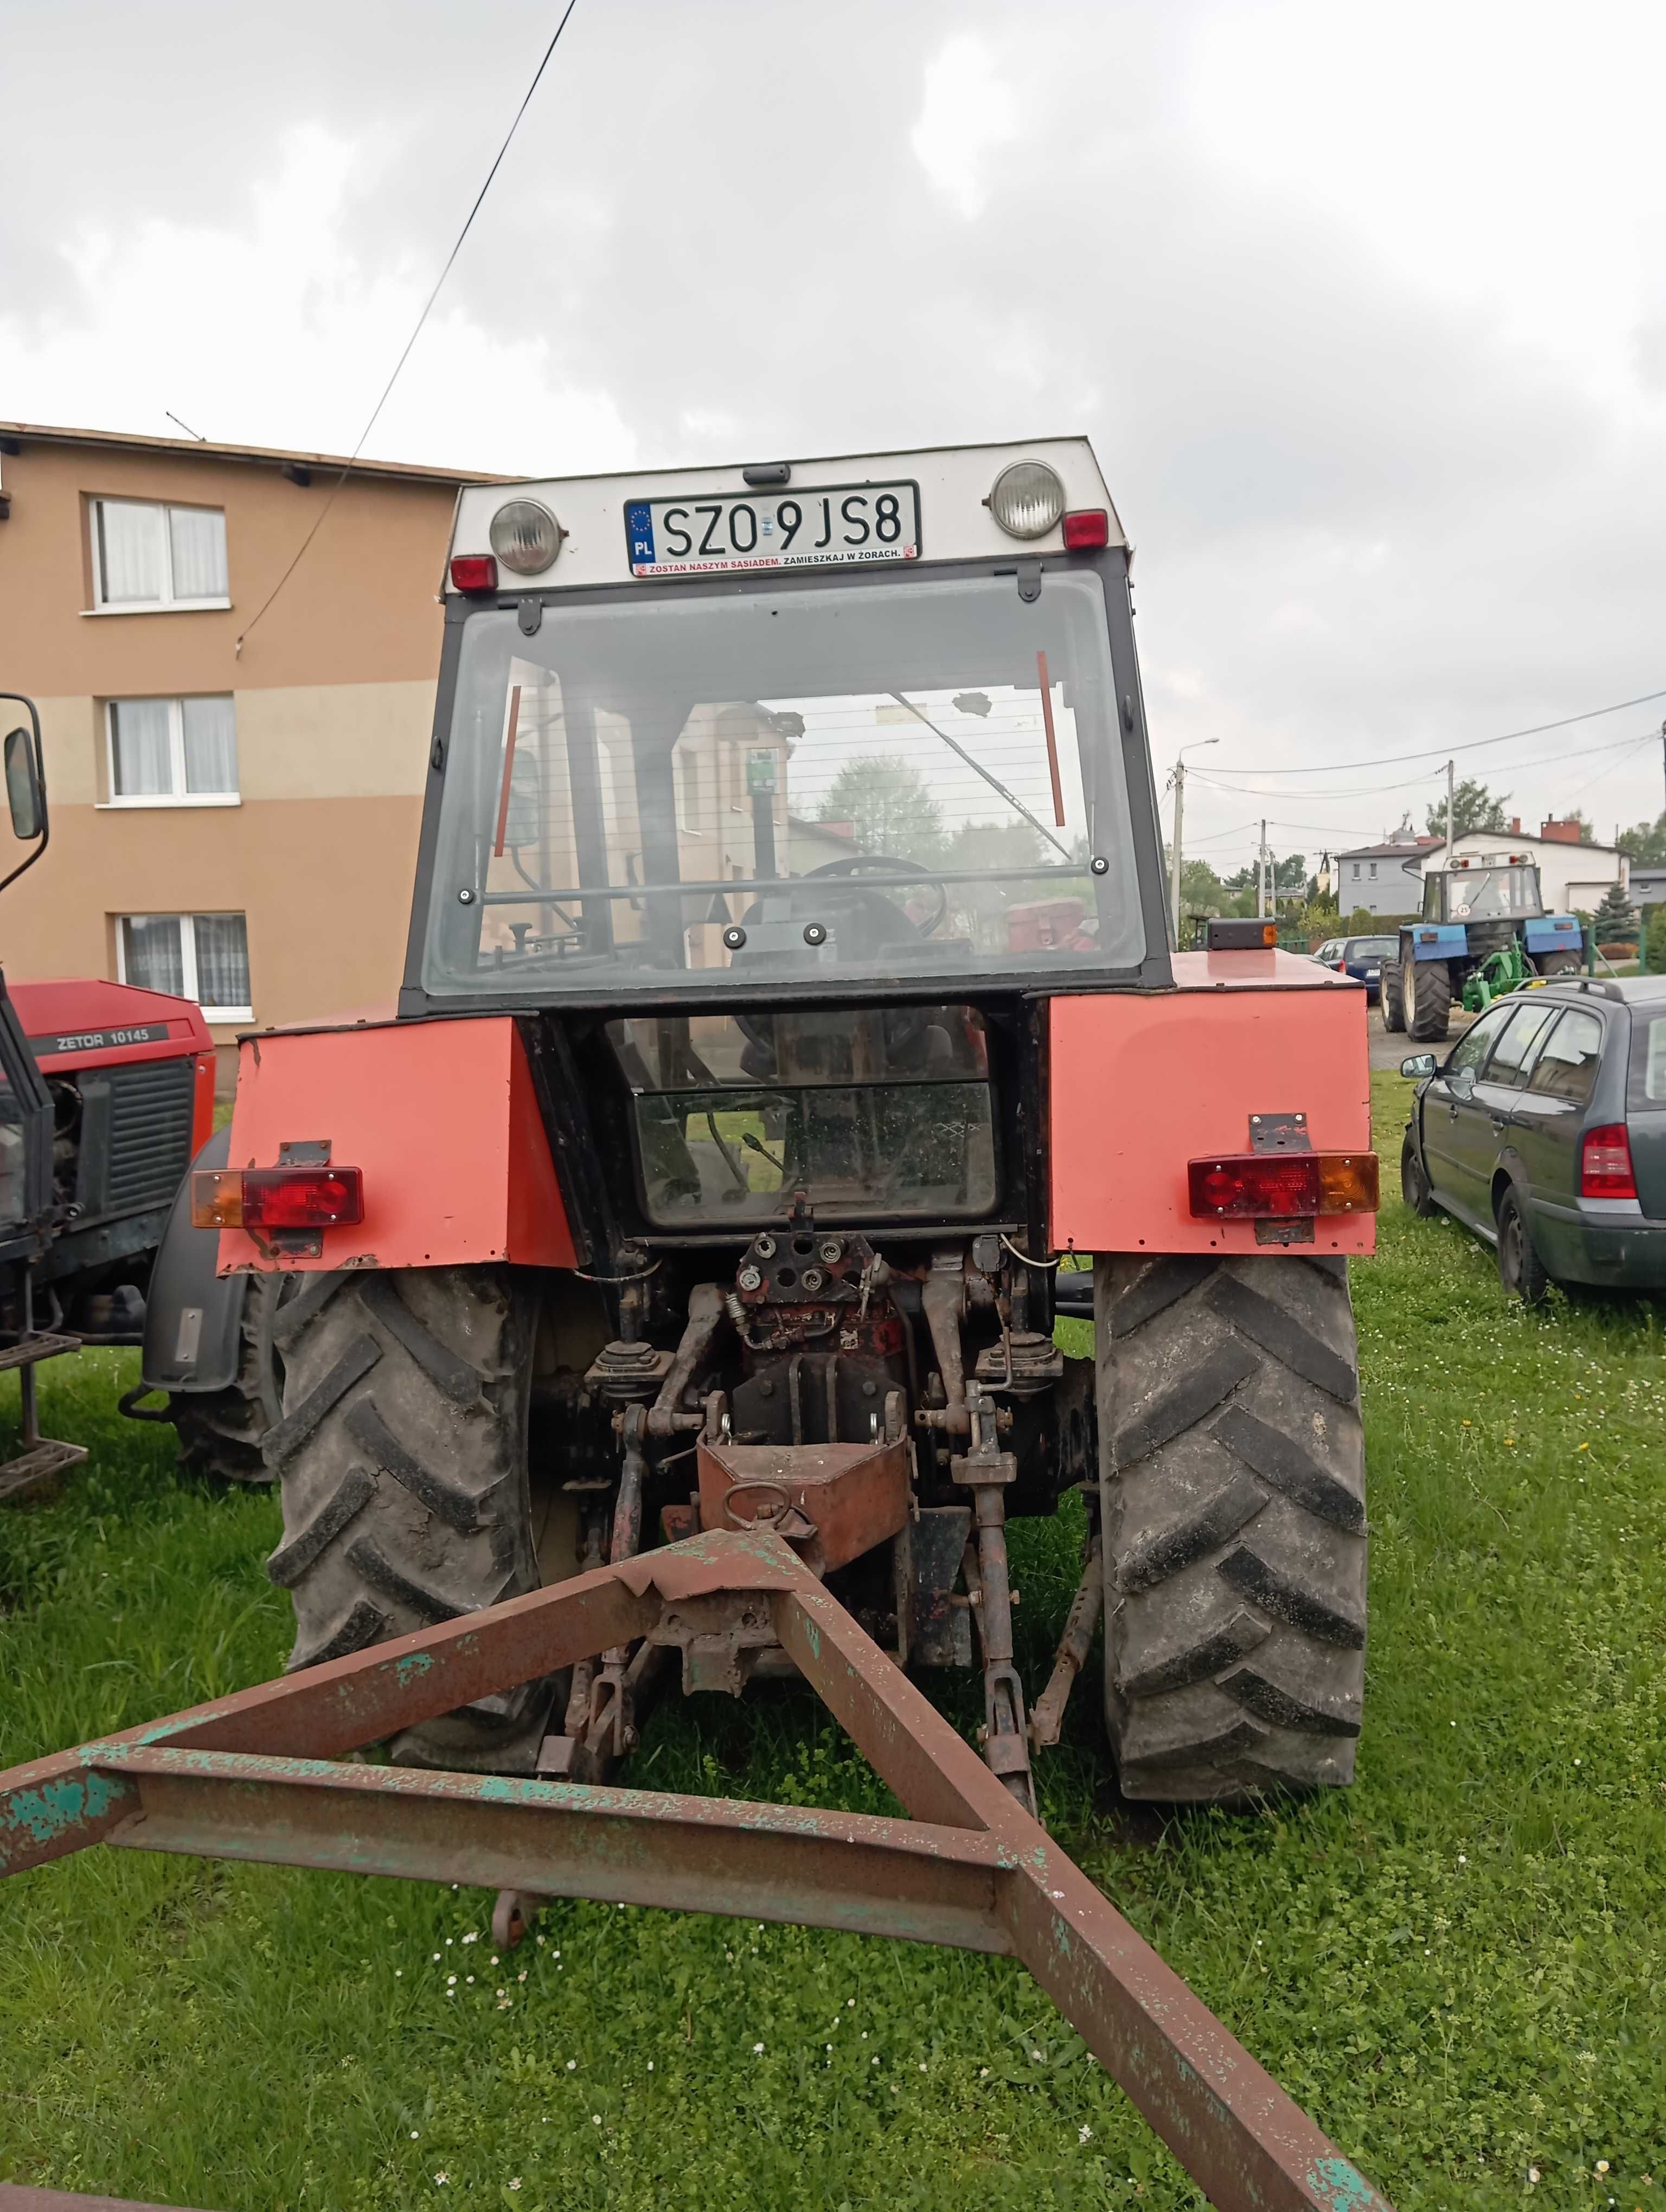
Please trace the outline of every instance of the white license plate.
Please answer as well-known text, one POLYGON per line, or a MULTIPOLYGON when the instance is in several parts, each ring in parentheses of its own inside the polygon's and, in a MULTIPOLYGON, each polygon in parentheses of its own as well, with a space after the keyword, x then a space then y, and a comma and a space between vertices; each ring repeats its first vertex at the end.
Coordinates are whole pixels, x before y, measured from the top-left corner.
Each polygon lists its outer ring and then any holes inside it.
POLYGON ((920 557, 919 489, 912 482, 725 495, 690 495, 628 502, 625 520, 631 571, 638 579, 912 561, 920 557))

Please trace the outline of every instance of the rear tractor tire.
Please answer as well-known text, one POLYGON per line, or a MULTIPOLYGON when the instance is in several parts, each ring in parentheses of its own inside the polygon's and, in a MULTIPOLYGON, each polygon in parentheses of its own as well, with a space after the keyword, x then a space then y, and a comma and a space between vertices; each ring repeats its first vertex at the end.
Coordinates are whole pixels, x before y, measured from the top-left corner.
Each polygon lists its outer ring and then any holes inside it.
POLYGON ((1101 1259, 1097 1318, 1106 1592, 1105 1711, 1122 1794, 1130 1799, 1249 1803, 1274 1792, 1351 1783, 1363 1706, 1366 1549, 1363 1451, 1355 1334, 1344 1261, 1331 1259, 1189 1256, 1101 1259))
POLYGON ((1406 1031, 1416 1042, 1444 1042, 1449 1032, 1453 992, 1450 966, 1442 961, 1414 962, 1406 963, 1402 969, 1402 1002, 1406 1031))
MULTIPOLYGON (((297 1638, 286 1670, 293 1672, 465 1613, 538 1585, 528 1474, 529 1396, 538 1299, 509 1270, 483 1267, 341 1273, 309 1277, 277 1316, 276 1338, 285 1366, 282 1418, 265 1437, 266 1462, 281 1482, 284 1534, 266 1570, 293 1597, 297 1638)), ((395 1763, 505 1772, 532 1771, 554 1689, 535 1682, 404 1731, 391 1745, 395 1763)))
POLYGON ((1383 960, 1381 964, 1379 983, 1379 1001, 1383 1030, 1392 1033, 1402 1032, 1406 1026, 1402 991, 1401 963, 1396 960, 1383 960))

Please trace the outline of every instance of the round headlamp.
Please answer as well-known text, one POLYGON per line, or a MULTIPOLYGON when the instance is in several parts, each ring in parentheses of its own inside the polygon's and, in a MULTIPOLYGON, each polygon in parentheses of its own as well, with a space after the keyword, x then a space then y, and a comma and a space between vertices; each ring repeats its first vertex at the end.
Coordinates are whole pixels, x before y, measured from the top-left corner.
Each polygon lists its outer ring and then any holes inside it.
POLYGON ((540 502, 522 499, 508 501, 494 514, 489 530, 489 544, 501 564, 515 573, 527 576, 550 568, 559 555, 562 532, 554 516, 540 502))
POLYGON ((1037 461, 1020 461, 1009 465, 998 476, 988 499, 989 508, 999 526, 1008 534, 1021 539, 1032 539, 1045 534, 1058 524, 1065 507, 1065 490, 1061 478, 1051 466, 1037 461))

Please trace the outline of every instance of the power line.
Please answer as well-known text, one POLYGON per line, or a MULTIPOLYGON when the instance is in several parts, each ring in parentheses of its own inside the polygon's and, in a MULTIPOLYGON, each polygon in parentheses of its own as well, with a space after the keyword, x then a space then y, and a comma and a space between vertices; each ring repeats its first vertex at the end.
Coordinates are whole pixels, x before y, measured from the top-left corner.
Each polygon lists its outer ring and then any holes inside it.
MULTIPOLYGON (((1659 690, 1537 726, 1533 726, 1491 738, 1454 744, 1448 743, 1414 751, 1376 757, 1346 764, 1358 769, 1394 764, 1420 759, 1441 760, 1450 756, 1524 738, 1563 729, 1612 713, 1666 698, 1666 690, 1659 690)), ((1276 775, 1312 774, 1311 768, 1238 768, 1231 772, 1276 775)))
POLYGON ((528 107, 578 0, 569 1, 481 187, 382 391, 330 494, 291 562, 234 643, 239 656, 246 639, 278 596, 299 565, 325 520, 376 422, 447 280, 528 107))
MULTIPOLYGON (((1255 787, 1222 781, 1220 777, 1201 770, 1189 769, 1189 775, 1213 787, 1242 796, 1287 797, 1316 800, 1353 800, 1368 796, 1426 787, 1435 771, 1432 769, 1416 776, 1375 787, 1268 793, 1255 787)), ((1633 734, 1602 745, 1582 747, 1582 758, 1629 747, 1634 750, 1658 741, 1659 732, 1652 730, 1639 738, 1633 734)), ((1510 763, 1510 773, 1566 762, 1566 754, 1560 752, 1510 763)))

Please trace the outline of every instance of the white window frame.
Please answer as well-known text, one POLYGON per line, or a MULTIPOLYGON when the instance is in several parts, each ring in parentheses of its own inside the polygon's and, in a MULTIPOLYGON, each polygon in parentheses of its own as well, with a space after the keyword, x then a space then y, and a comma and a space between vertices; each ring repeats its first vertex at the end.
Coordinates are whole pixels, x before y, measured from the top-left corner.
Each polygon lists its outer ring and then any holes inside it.
POLYGON ((85 617, 94 617, 163 611, 228 610, 233 603, 228 595, 205 599, 175 599, 172 593, 172 544, 165 518, 173 507, 219 514, 224 522, 225 510, 190 502, 134 500, 94 495, 88 501, 88 512, 94 605, 82 611, 85 617), (137 507, 155 510, 163 516, 162 544, 169 587, 165 596, 151 601, 125 601, 114 605, 105 604, 99 514, 106 506, 137 507))
MULTIPOLYGON (((221 807, 241 805, 240 787, 224 793, 192 793, 186 789, 184 734, 184 695, 169 698, 169 750, 173 787, 169 793, 122 795, 117 792, 115 708, 144 695, 128 695, 128 699, 112 698, 104 702, 106 799, 95 802, 95 811, 192 807, 221 807)), ((232 697, 234 695, 194 695, 232 697)))
MULTIPOLYGON (((194 923, 197 918, 221 918, 240 910, 228 909, 206 909, 190 912, 122 913, 113 916, 118 981, 126 985, 125 934, 121 926, 125 921, 149 921, 170 919, 179 923, 182 975, 181 996, 197 1003, 205 1021, 210 1024, 252 1023, 254 1018, 252 1004, 233 1007, 213 1007, 203 1004, 197 995, 198 977, 195 944, 194 923)), ((247 938, 247 913, 240 915, 244 921, 246 951, 247 938)))

